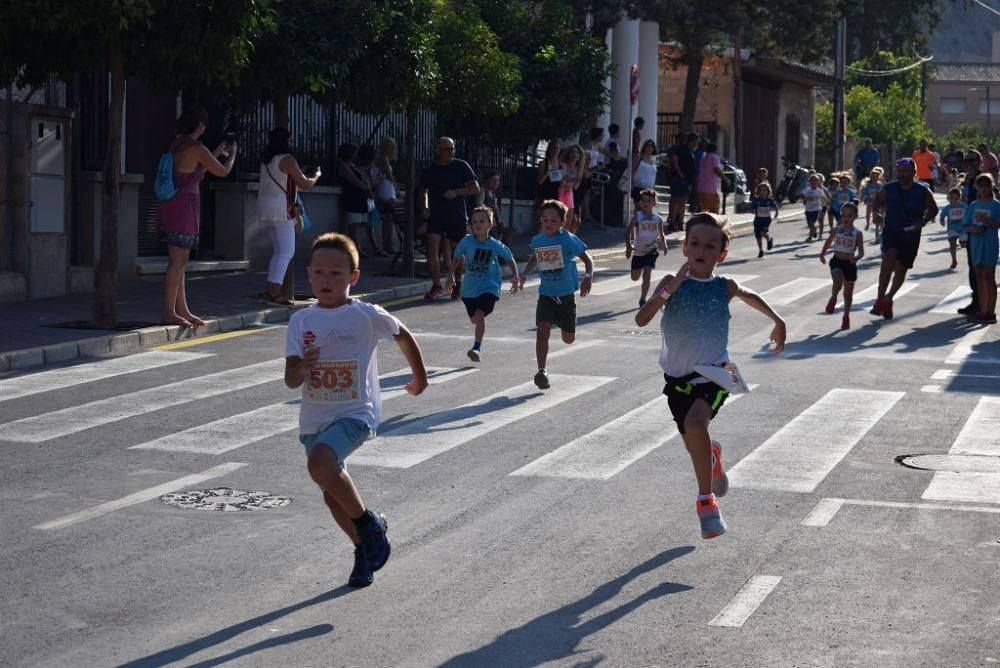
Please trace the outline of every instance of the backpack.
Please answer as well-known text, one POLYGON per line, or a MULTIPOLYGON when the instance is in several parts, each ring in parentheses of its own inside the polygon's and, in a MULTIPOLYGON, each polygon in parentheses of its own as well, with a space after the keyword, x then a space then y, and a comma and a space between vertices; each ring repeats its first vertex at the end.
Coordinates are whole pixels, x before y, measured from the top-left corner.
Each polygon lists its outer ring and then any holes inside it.
POLYGON ((172 152, 168 151, 161 156, 158 165, 154 185, 154 192, 158 200, 163 201, 171 199, 177 192, 173 179, 173 164, 174 160, 172 152))

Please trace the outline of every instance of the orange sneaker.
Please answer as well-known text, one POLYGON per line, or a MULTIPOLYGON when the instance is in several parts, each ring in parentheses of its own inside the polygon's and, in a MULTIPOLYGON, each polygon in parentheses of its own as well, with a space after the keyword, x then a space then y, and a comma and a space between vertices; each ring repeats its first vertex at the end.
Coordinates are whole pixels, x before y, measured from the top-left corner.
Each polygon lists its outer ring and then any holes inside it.
POLYGON ((712 492, 718 497, 724 497, 728 491, 729 484, 728 477, 724 471, 721 452, 721 446, 716 440, 711 440, 712 462, 712 492))
POLYGON ((696 509, 699 519, 701 527, 701 534, 703 539, 710 539, 721 535, 726 532, 727 526, 722 518, 720 509, 714 494, 704 499, 699 498, 696 502, 696 509))

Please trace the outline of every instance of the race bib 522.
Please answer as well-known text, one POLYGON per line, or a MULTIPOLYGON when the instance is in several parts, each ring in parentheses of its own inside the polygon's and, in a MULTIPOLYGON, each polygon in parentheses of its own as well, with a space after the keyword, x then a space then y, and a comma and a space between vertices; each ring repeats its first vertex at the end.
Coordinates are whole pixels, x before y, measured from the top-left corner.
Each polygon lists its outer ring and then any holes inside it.
POLYGON ((535 250, 539 271, 560 271, 564 268, 564 263, 561 246, 557 245, 556 246, 540 247, 535 250))

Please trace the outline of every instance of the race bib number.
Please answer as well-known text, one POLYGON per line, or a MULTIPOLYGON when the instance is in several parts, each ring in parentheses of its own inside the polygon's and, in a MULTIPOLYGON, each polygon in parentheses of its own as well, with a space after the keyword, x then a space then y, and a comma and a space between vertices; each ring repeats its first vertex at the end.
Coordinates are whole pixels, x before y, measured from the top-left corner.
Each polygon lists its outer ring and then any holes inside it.
POLYGON ((837 251, 842 252, 853 252, 856 244, 856 237, 853 235, 840 235, 838 234, 835 239, 835 246, 837 251))
POLYGON ((949 219, 953 221, 960 221, 964 219, 965 215, 965 209, 955 208, 957 209, 951 209, 949 213, 949 219))
POLYGON ((771 214, 771 211, 769 207, 757 207, 757 217, 762 218, 769 218, 771 214))
POLYGON ((560 182, 563 177, 563 171, 560 169, 549 170, 549 178, 551 183, 560 182))
POLYGON ((535 250, 539 271, 561 271, 564 267, 564 263, 561 246, 557 246, 541 247, 535 250))
POLYGON ((304 385, 303 396, 303 401, 322 403, 330 403, 359 400, 359 385, 358 360, 326 360, 317 362, 316 366, 310 371, 308 379, 304 385))
POLYGON ((637 225, 640 233, 656 235, 658 232, 658 223, 654 221, 649 222, 641 222, 637 225))
POLYGON ((987 220, 990 218, 990 212, 986 210, 978 209, 974 212, 974 219, 977 225, 985 225, 987 220))
POLYGON ((838 193, 838 201, 842 204, 846 203, 850 201, 850 194, 845 192, 840 192, 842 193, 838 193))

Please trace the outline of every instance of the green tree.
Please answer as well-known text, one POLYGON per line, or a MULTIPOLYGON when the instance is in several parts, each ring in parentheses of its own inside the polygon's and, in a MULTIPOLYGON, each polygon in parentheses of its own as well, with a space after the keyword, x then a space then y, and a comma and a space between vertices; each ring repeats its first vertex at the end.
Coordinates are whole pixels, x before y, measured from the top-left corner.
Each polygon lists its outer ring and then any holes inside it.
POLYGON ((375 5, 367 0, 293 0, 278 3, 274 15, 275 30, 263 35, 256 43, 248 65, 240 74, 240 88, 234 95, 238 106, 255 106, 260 100, 270 100, 274 105, 275 126, 288 129, 288 100, 291 95, 309 93, 321 100, 329 97, 330 91, 346 82, 350 64, 363 56, 365 32, 357 27, 370 24, 376 17, 375 5))
POLYGON ((0 84, 37 85, 53 73, 67 80, 72 74, 106 68, 110 71, 110 97, 107 110, 108 132, 104 166, 100 256, 95 272, 94 321, 102 328, 117 323, 117 262, 121 123, 126 75, 134 75, 156 87, 175 91, 185 86, 208 88, 236 84, 239 70, 246 64, 254 42, 271 27, 270 0, 216 0, 210 3, 176 3, 169 0, 119 0, 109 3, 81 3, 58 0, 38 0, 28 3, 17 0, 0 0, 0 84))
POLYGON ((516 88, 520 81, 516 59, 502 52, 492 31, 479 15, 475 4, 471 2, 457 8, 444 0, 384 0, 367 31, 368 39, 359 57, 349 65, 349 83, 334 93, 354 110, 378 114, 404 109, 407 115, 403 169, 407 200, 404 233, 404 273, 413 274, 413 198, 415 194, 415 130, 417 111, 421 107, 438 111, 443 118, 466 117, 470 119, 483 119, 512 112, 519 103, 516 88))
MULTIPOLYGON (((944 3, 940 0, 881 0, 877 1, 851 0, 843 4, 847 10, 847 36, 849 57, 862 58, 883 49, 890 48, 897 53, 926 55, 929 41, 939 23, 944 3)), ((831 58, 833 54, 832 32, 826 42, 831 58)))
POLYGON ((1000 133, 987 134, 981 125, 976 123, 963 123, 955 126, 945 134, 938 138, 939 148, 943 154, 943 148, 953 143, 958 150, 964 151, 984 143, 993 148, 1000 146, 1000 133))
POLYGON ((866 86, 874 91, 879 93, 887 91, 892 83, 896 83, 919 104, 922 81, 922 67, 915 67, 891 76, 876 76, 861 74, 858 70, 865 70, 875 72, 886 72, 904 68, 916 62, 919 58, 914 55, 908 56, 898 55, 888 51, 880 50, 851 63, 847 71, 847 84, 848 88, 859 85, 866 86))

